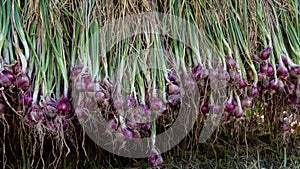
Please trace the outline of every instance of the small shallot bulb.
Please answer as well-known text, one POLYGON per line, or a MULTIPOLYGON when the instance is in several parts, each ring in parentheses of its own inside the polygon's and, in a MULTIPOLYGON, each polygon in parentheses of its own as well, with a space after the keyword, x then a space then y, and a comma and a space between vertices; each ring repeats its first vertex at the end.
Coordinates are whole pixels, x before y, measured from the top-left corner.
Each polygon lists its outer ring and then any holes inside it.
POLYGON ((150 164, 152 167, 156 167, 162 164, 163 163, 163 159, 161 155, 161 154, 158 153, 157 150, 156 150, 153 148, 150 153, 150 156, 148 160, 150 164))
POLYGON ((3 70, 0 74, 0 86, 8 87, 9 86, 13 84, 15 80, 14 76, 11 71, 7 70, 3 70))
POLYGON ((24 90, 28 88, 30 85, 30 79, 28 75, 24 73, 19 73, 17 76, 16 81, 17 87, 24 90))
POLYGON ((288 70, 285 66, 281 66, 277 69, 277 73, 278 77, 284 78, 288 77, 289 73, 288 74, 288 70))
POLYGON ((208 113, 210 109, 210 106, 208 102, 204 102, 201 107, 201 111, 203 114, 204 115, 208 113))
POLYGON ((177 76, 175 72, 176 71, 171 71, 169 72, 168 73, 168 80, 172 81, 176 81, 177 80, 177 76))
POLYGON ((230 69, 234 69, 236 66, 236 61, 231 57, 230 56, 227 60, 227 65, 230 69))
POLYGON ((32 92, 29 88, 25 93, 20 95, 18 98, 18 99, 19 104, 26 105, 24 106, 29 106, 31 105, 33 100, 32 96, 32 92))
POLYGON ((234 111, 235 106, 232 100, 233 99, 229 99, 229 100, 225 102, 224 110, 228 112, 232 111, 233 109, 234 111))
POLYGON ((61 98, 60 97, 56 103, 56 107, 57 111, 63 115, 64 115, 70 111, 70 105, 66 97, 67 96, 62 95, 61 98))
POLYGON ((295 76, 299 76, 300 74, 300 66, 296 65, 290 67, 291 74, 295 76))
POLYGON ((30 122, 34 122, 35 123, 39 122, 44 119, 44 114, 41 110, 41 109, 35 106, 34 105, 31 109, 31 111, 27 114, 27 118, 30 122))
POLYGON ((241 118, 243 115, 243 109, 240 107, 238 107, 234 114, 236 118, 241 118))
POLYGON ((169 83, 168 86, 168 93, 171 94, 176 94, 180 92, 180 87, 178 85, 171 83, 169 83))
POLYGON ((246 98, 243 98, 242 103, 242 107, 245 108, 251 108, 252 106, 252 99, 248 97, 244 97, 246 98))
POLYGON ((239 89, 245 88, 247 85, 247 81, 243 78, 241 78, 238 85, 239 89))
POLYGON ((134 107, 136 103, 135 100, 132 95, 129 95, 126 101, 126 105, 128 109, 129 108, 134 107))
POLYGON ((127 138, 129 139, 133 139, 134 137, 134 133, 131 129, 124 125, 124 126, 121 127, 122 134, 127 138))
POLYGON ((260 58, 263 60, 267 60, 269 57, 271 52, 271 48, 269 45, 268 47, 262 50, 260 54, 260 58))
POLYGON ((198 65, 192 69, 192 75, 196 80, 200 80, 206 78, 208 76, 208 72, 203 66, 199 64, 200 65, 198 65))
POLYGON ((254 96, 258 95, 259 92, 258 89, 257 85, 254 85, 250 87, 248 91, 248 96, 252 97, 256 97, 254 96))

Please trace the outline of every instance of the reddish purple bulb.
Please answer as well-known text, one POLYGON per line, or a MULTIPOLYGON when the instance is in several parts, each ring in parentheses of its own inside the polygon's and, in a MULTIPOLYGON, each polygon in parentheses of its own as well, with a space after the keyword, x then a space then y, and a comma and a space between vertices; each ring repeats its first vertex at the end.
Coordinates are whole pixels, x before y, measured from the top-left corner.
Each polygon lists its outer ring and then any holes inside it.
POLYGON ((56 107, 57 111, 63 115, 64 115, 70 111, 70 105, 66 97, 63 95, 56 103, 56 107))
POLYGON ((234 114, 236 118, 241 118, 243 116, 243 112, 242 108, 238 108, 235 112, 234 114))
POLYGON ((248 97, 244 97, 246 98, 243 98, 242 103, 242 107, 245 108, 251 108, 252 106, 252 99, 248 97))
POLYGON ((227 65, 230 69, 234 69, 236 66, 236 61, 232 58, 231 57, 227 59, 227 65))
POLYGON ((33 99, 32 96, 32 92, 30 89, 28 90, 23 94, 21 94, 18 98, 18 102, 21 104, 25 104, 23 105, 30 106, 31 104, 33 99))
POLYGON ((297 102, 297 96, 293 94, 291 96, 290 94, 286 100, 286 103, 291 105, 295 105, 297 102))
POLYGON ((35 106, 34 105, 32 109, 31 107, 31 111, 27 114, 27 119, 31 122, 35 122, 35 123, 39 122, 44 119, 44 114, 41 110, 41 109, 35 106))
POLYGON ((300 75, 300 66, 296 65, 297 66, 291 66, 290 69, 291 73, 295 76, 296 76, 300 75))
POLYGON ((131 94, 130 97, 129 95, 126 101, 126 105, 128 109, 129 108, 134 107, 135 103, 136 105, 135 100, 131 94))
POLYGON ((168 93, 171 94, 178 94, 180 91, 180 87, 178 85, 171 83, 169 83, 168 86, 168 93))
POLYGON ((122 133, 125 137, 129 139, 133 139, 134 137, 134 132, 126 126, 125 126, 121 128, 122 133))
POLYGON ((201 111, 204 115, 208 113, 210 109, 210 106, 208 102, 204 102, 202 106, 201 107, 201 111))
POLYGON ((175 106, 179 104, 180 102, 180 95, 178 94, 172 94, 174 95, 169 95, 168 98, 168 103, 171 105, 175 106))
POLYGON ((254 96, 258 95, 259 91, 257 85, 254 85, 250 87, 248 91, 248 96, 252 97, 256 97, 254 96))
POLYGON ((28 75, 24 73, 19 73, 17 76, 16 81, 17 87, 18 87, 24 90, 28 88, 30 85, 30 79, 28 75))
POLYGON ((277 69, 277 73, 278 77, 280 77, 284 78, 288 77, 289 73, 288 74, 288 69, 286 67, 282 66, 281 66, 277 69))
POLYGON ((229 112, 233 110, 234 110, 235 106, 232 100, 228 100, 225 104, 224 109, 225 111, 229 112))
POLYGON ((82 72, 83 66, 84 65, 76 65, 72 70, 71 75, 72 77, 76 77, 77 76, 82 72))
POLYGON ((171 81, 176 81, 177 80, 177 76, 175 72, 176 71, 171 71, 169 72, 168 73, 168 79, 171 81))
POLYGON ((271 47, 268 46, 268 47, 262 50, 260 54, 260 58, 264 60, 267 60, 269 58, 271 51, 271 47))
POLYGON ((276 89, 278 86, 278 82, 274 79, 272 79, 269 83, 269 88, 273 90, 277 90, 276 89))
POLYGON ((192 69, 192 75, 196 80, 200 80, 206 78, 208 76, 208 72, 203 66, 199 64, 200 65, 198 65, 192 69))
POLYGON ((245 88, 247 85, 247 81, 243 78, 241 78, 238 86, 239 86, 240 89, 245 88))
POLYGON ((151 150, 150 156, 148 160, 149 162, 152 167, 156 167, 162 164, 163 163, 163 159, 160 153, 159 155, 158 152, 155 150, 151 150))
POLYGON ((229 73, 225 70, 221 72, 220 72, 219 76, 220 80, 227 81, 227 82, 230 81, 230 77, 229 73))
POLYGON ((6 87, 7 87, 13 84, 15 80, 14 76, 11 71, 7 70, 3 70, 0 74, 0 85, 6 87))

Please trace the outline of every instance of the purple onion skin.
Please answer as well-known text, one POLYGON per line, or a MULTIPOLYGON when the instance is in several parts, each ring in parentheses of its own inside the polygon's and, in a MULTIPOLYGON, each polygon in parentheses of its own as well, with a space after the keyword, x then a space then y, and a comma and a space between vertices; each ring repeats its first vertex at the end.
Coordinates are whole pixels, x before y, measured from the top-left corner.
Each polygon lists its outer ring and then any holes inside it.
POLYGON ((103 80, 100 84, 100 86, 102 86, 104 90, 111 91, 113 87, 112 81, 111 83, 110 80, 106 78, 104 79, 103 80))
POLYGON ((48 127, 49 128, 53 131, 58 131, 59 126, 58 128, 59 125, 56 123, 57 122, 52 119, 46 119, 46 124, 48 127))
POLYGON ((34 106, 32 106, 34 107, 30 109, 32 110, 28 113, 27 118, 30 122, 32 122, 36 123, 42 121, 44 118, 44 114, 38 107, 34 106))
POLYGON ((17 63, 12 66, 12 71, 13 69, 14 74, 18 74, 21 70, 21 68, 19 64, 17 63))
POLYGON ((267 74, 266 72, 267 76, 272 76, 274 73, 274 69, 270 64, 268 67, 267 74))
POLYGON ((272 90, 276 90, 278 86, 278 82, 274 79, 272 79, 269 84, 269 88, 272 90))
POLYGON ((236 66, 236 61, 232 58, 231 57, 227 59, 227 65, 230 69, 234 69, 236 66))
POLYGON ((3 70, 0 74, 0 85, 6 87, 7 87, 13 84, 15 80, 14 75, 8 70, 3 70))
POLYGON ((295 91, 296 87, 295 84, 291 83, 288 83, 287 86, 287 91, 291 94, 295 91))
POLYGON ((235 106, 232 100, 228 100, 225 104, 224 109, 225 111, 229 112, 233 110, 234 110, 235 106))
POLYGON ((277 69, 277 73, 278 77, 285 78, 287 78, 289 76, 288 69, 286 67, 282 66, 281 66, 277 69))
POLYGON ((56 108, 59 113, 61 113, 61 115, 66 115, 70 110, 70 105, 66 97, 67 96, 62 95, 60 99, 58 100, 56 104, 56 108))
POLYGON ((72 77, 76 77, 77 76, 82 72, 83 66, 84 65, 76 65, 72 70, 71 75, 72 77))
POLYGON ((242 103, 242 107, 245 108, 251 108, 252 106, 252 99, 248 97, 244 97, 246 98, 243 98, 242 103))
POLYGON ((180 87, 178 85, 171 83, 169 83, 168 86, 168 93, 171 94, 178 94, 180 91, 180 87))
POLYGON ((131 94, 130 97, 129 95, 126 101, 126 107, 129 108, 134 107, 136 104, 135 100, 131 94))
POLYGON ((212 80, 217 78, 218 76, 218 70, 212 69, 210 69, 209 72, 209 79, 212 80))
POLYGON ((238 85, 239 89, 243 89, 243 88, 247 87, 247 81, 243 78, 241 78, 239 84, 238 85))
POLYGON ((117 121, 114 119, 112 119, 107 122, 107 126, 109 130, 117 130, 118 126, 117 121))
POLYGON ((287 122, 283 120, 280 120, 279 123, 279 128, 284 131, 289 131, 291 128, 290 124, 287 122))
POLYGON ((257 85, 255 85, 251 86, 251 87, 248 91, 248 96, 252 97, 256 97, 254 96, 258 95, 259 91, 257 85))
POLYGON ((288 62, 286 57, 285 56, 281 56, 282 61, 287 68, 288 66, 288 62))
POLYGON ((110 94, 106 91, 101 89, 97 91, 96 90, 95 96, 96 102, 101 105, 105 105, 108 101, 110 98, 110 94))
POLYGON ((175 72, 176 71, 172 71, 168 72, 168 79, 171 81, 177 81, 177 76, 175 72))
POLYGON ((297 104, 297 99, 296 95, 289 95, 287 99, 286 98, 286 103, 290 105, 294 105, 297 104))
POLYGON ((298 66, 291 66, 290 69, 291 73, 295 76, 299 76, 300 74, 300 66, 296 65, 298 66))
POLYGON ((151 109, 155 110, 153 111, 158 111, 158 113, 163 113, 166 109, 165 105, 162 101, 161 99, 156 98, 152 98, 150 101, 150 105, 151 109))
POLYGON ((19 104, 23 104, 24 105, 29 106, 31 105, 33 100, 32 96, 32 92, 30 89, 28 90, 23 94, 18 97, 18 100, 19 104))
POLYGON ((122 133, 125 137, 129 139, 133 139, 134 137, 134 132, 126 126, 121 128, 122 133))
POLYGON ((63 131, 66 131, 68 128, 69 124, 68 120, 64 119, 62 119, 62 122, 61 126, 63 131))
POLYGON ((284 82, 280 79, 278 79, 278 87, 279 91, 284 92, 285 88, 285 86, 284 82))
POLYGON ((208 72, 203 66, 199 64, 200 65, 198 65, 192 69, 192 75, 196 80, 200 80, 206 78, 208 76, 208 72))
POLYGON ((229 73, 225 70, 219 74, 219 78, 224 81, 228 81, 226 82, 230 81, 230 77, 229 73))
POLYGON ((158 152, 155 150, 151 150, 149 159, 148 160, 150 164, 152 167, 156 167, 162 164, 163 163, 163 159, 160 153, 159 155, 158 152))
POLYGON ((263 60, 267 60, 269 58, 271 51, 271 47, 268 46, 268 47, 262 50, 260 54, 260 58, 263 60))
POLYGON ((172 94, 174 95, 169 95, 168 98, 168 103, 173 106, 175 106, 179 104, 180 102, 180 95, 178 94, 172 94))
POLYGON ((259 81, 263 80, 263 74, 261 72, 257 72, 258 78, 259 81))
POLYGON ((17 87, 24 90, 28 88, 30 85, 30 79, 28 75, 24 73, 19 73, 17 76, 16 81, 17 87))
POLYGON ((231 114, 226 114, 225 117, 224 115, 222 120, 225 122, 229 121, 231 116, 229 115, 231 114))
POLYGON ((243 116, 243 112, 242 108, 238 108, 235 112, 234 114, 236 118, 241 118, 243 116))
POLYGON ((210 106, 208 102, 207 102, 203 103, 203 105, 201 107, 201 111, 203 114, 204 115, 205 115, 209 112, 210 108, 210 106))
POLYGON ((151 123, 149 120, 148 122, 142 123, 137 123, 138 127, 142 130, 145 130, 146 131, 150 129, 151 127, 151 123))
POLYGON ((260 67, 260 71, 263 73, 267 74, 269 66, 271 66, 271 64, 269 62, 265 61, 261 63, 260 67))

